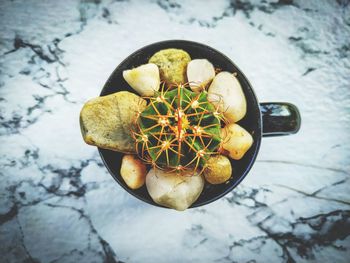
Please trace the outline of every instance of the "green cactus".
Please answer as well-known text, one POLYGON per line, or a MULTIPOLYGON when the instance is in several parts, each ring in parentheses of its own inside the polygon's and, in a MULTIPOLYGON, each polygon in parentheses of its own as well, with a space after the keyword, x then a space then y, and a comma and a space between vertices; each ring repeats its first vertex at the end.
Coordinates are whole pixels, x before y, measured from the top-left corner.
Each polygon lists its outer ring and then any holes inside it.
POLYGON ((170 88, 166 89, 164 84, 160 91, 156 93, 153 97, 148 97, 149 103, 147 107, 141 112, 139 112, 136 122, 136 128, 133 132, 133 136, 135 140, 137 152, 140 158, 158 168, 174 171, 175 170, 190 170, 195 171, 199 168, 204 169, 206 161, 212 153, 216 155, 221 142, 220 134, 221 122, 223 116, 213 104, 207 100, 207 92, 195 93, 189 90, 187 85, 179 85, 175 88, 170 88))

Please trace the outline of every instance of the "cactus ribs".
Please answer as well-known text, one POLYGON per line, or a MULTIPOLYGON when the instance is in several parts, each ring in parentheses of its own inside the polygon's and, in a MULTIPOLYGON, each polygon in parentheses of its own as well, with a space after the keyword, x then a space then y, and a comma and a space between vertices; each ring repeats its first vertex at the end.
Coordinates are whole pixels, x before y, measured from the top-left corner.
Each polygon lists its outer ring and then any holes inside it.
POLYGON ((135 128, 132 132, 137 153, 142 160, 160 169, 172 171, 179 171, 186 170, 193 171, 193 175, 199 169, 203 171, 207 159, 214 154, 218 154, 218 150, 221 142, 220 132, 221 128, 221 121, 224 121, 223 114, 218 112, 218 108, 208 101, 207 94, 205 90, 199 93, 192 92, 187 84, 172 85, 167 88, 164 83, 159 91, 157 91, 153 97, 143 97, 149 101, 148 106, 141 112, 139 112, 135 121, 135 128))

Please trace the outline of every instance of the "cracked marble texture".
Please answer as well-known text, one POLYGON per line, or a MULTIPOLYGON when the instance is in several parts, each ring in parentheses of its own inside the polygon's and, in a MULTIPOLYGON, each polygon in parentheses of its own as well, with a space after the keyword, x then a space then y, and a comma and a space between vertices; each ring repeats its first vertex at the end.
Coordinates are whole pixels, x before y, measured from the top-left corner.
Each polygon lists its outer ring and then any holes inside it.
POLYGON ((7 0, 0 3, 0 260, 5 263, 16 262, 106 262, 219 262, 349 262, 350 254, 350 44, 350 2, 346 0, 327 1, 267 0, 263 1, 229 0, 192 1, 176 0, 135 0, 103 1, 99 0, 61 1, 7 0), (134 198, 116 184, 103 165, 95 147, 85 145, 80 135, 78 115, 83 103, 90 98, 98 95, 104 83, 113 70, 128 54, 145 45, 165 39, 186 39, 205 43, 221 51, 231 58, 249 78, 260 101, 289 101, 299 106, 303 119, 301 131, 294 136, 264 139, 256 163, 248 176, 234 191, 214 203, 180 213, 150 206, 134 198))

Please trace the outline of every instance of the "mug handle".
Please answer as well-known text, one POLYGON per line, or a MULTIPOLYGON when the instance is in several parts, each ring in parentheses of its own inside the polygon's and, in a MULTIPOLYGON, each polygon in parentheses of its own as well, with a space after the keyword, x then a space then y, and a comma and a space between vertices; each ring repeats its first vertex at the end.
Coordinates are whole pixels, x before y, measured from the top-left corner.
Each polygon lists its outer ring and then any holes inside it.
POLYGON ((260 103, 260 109, 262 116, 263 130, 262 137, 282 136, 296 133, 299 131, 301 124, 301 118, 300 113, 297 107, 291 103, 279 102, 269 102, 265 103, 260 103))

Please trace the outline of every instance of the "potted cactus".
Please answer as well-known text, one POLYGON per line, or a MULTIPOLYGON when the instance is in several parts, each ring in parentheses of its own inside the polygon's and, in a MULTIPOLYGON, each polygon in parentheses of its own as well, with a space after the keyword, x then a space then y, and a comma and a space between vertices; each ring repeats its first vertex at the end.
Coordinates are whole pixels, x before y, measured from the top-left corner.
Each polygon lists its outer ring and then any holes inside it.
POLYGON ((183 50, 175 49, 166 49, 156 53, 149 59, 149 63, 124 71, 123 76, 127 82, 140 96, 127 92, 120 92, 88 102, 81 112, 81 123, 84 140, 89 144, 126 153, 122 160, 120 174, 129 188, 136 189, 145 186, 155 203, 178 210, 184 210, 192 205, 200 195, 205 184, 224 184, 232 175, 231 163, 228 157, 239 160, 253 143, 252 136, 242 127, 235 123, 246 115, 246 101, 239 82, 233 72, 218 72, 207 59, 191 59, 189 54, 183 50), (109 123, 96 128, 95 123, 109 123), (106 113, 112 113, 106 119, 106 113))

